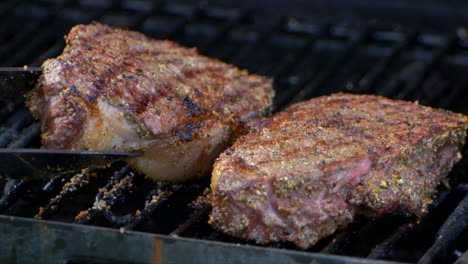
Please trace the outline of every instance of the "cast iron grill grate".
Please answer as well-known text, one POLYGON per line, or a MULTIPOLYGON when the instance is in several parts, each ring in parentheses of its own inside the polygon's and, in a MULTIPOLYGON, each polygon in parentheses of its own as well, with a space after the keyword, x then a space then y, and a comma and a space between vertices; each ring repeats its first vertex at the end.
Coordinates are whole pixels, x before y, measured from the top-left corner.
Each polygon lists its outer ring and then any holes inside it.
MULTIPOLYGON (((422 104, 445 108, 468 114, 468 106, 465 102, 468 82, 468 34, 461 29, 446 33, 419 31, 391 24, 356 21, 328 21, 319 17, 288 17, 257 23, 254 10, 221 8, 209 6, 177 3, 154 3, 150 1, 80 1, 7 2, 0 5, 1 23, 9 26, 0 28, 0 66, 38 66, 46 59, 60 54, 64 44, 62 36, 75 24, 99 21, 116 26, 134 29, 157 38, 167 38, 188 46, 195 46, 204 54, 222 59, 254 72, 273 77, 277 94, 275 104, 278 110, 296 101, 334 92, 373 93, 406 100, 417 100, 422 104)), ((89 170, 73 175, 62 175, 53 179, 18 181, 0 179, 0 186, 4 191, 0 204, 0 214, 116 228, 206 240, 222 241, 230 243, 253 243, 240 241, 213 231, 207 223, 210 207, 202 202, 196 202, 203 196, 208 184, 208 180, 199 184, 173 186, 151 182, 129 169, 127 165, 118 162, 105 169, 89 170)), ((359 218, 346 229, 327 238, 308 251, 365 258, 425 263, 448 263, 456 261, 468 248, 468 183, 466 174, 468 161, 465 157, 452 173, 450 190, 442 186, 432 211, 417 224, 414 219, 391 215, 376 219, 359 218)), ((0 148, 40 147, 40 128, 21 102, 8 102, 0 99, 0 148)), ((279 243, 264 247, 296 250, 292 245, 279 243)))

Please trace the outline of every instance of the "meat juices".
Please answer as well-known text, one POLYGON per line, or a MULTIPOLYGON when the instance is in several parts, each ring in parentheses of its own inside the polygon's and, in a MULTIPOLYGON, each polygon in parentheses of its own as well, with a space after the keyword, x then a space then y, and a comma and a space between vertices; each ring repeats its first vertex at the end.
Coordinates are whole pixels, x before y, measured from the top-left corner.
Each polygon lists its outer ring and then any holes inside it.
POLYGON ((181 182, 199 178, 210 170, 215 159, 243 130, 244 123, 269 113, 274 92, 270 81, 214 59, 199 55, 194 49, 184 48, 170 41, 155 40, 133 31, 114 29, 101 24, 76 25, 65 38, 66 46, 62 54, 56 58, 49 59, 42 64, 43 72, 37 85, 27 98, 27 105, 35 116, 42 122, 42 143, 45 148, 60 149, 113 150, 123 151, 142 150, 144 155, 127 160, 134 168, 155 180, 181 182))
POLYGON ((412 214, 418 216, 424 215, 440 182, 444 180, 454 164, 461 159, 460 149, 465 142, 468 118, 461 114, 456 114, 449 111, 422 106, 416 103, 393 100, 371 95, 334 94, 295 104, 270 118, 266 118, 252 125, 251 131, 237 141, 219 157, 214 166, 211 184, 213 210, 210 217, 210 222, 214 228, 233 236, 265 243, 276 241, 291 241, 301 248, 309 248, 319 240, 351 222, 357 213, 368 213, 379 215, 391 212, 412 214))

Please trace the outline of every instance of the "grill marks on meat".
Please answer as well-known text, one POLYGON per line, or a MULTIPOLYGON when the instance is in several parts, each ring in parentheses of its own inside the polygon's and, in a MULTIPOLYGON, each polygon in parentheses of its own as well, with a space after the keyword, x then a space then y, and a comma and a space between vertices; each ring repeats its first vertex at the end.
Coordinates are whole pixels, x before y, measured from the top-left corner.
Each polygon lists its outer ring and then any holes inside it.
POLYGON ((211 183, 213 210, 209 221, 213 227, 230 235, 263 243, 274 241, 291 241, 301 248, 307 248, 313 245, 320 239, 347 225, 357 213, 371 213, 376 215, 392 212, 409 213, 418 216, 424 215, 438 184, 445 178, 453 166, 461 157, 459 151, 465 140, 468 123, 468 117, 447 111, 421 106, 416 103, 392 100, 371 95, 336 94, 317 98, 296 104, 270 118, 263 119, 252 126, 251 131, 220 156, 215 164, 211 183))
POLYGON ((33 113, 42 123, 42 143, 45 148, 102 150, 144 150, 144 155, 128 161, 137 169, 155 180, 182 181, 202 175, 210 169, 215 158, 243 128, 244 123, 268 113, 271 105, 274 92, 270 81, 214 59, 201 56, 193 49, 184 48, 172 42, 154 40, 136 32, 111 28, 102 24, 76 25, 65 38, 67 46, 59 57, 47 60, 43 65, 44 72, 35 88, 28 97, 27 104, 33 113))

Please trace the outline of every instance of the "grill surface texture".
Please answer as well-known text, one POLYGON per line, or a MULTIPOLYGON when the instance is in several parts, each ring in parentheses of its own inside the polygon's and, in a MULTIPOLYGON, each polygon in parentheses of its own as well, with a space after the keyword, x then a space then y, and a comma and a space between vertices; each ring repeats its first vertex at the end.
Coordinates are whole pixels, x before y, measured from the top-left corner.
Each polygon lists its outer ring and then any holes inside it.
MULTIPOLYGON (((270 1, 266 4, 249 5, 249 1, 206 1, 198 3, 190 1, 98 1, 79 0, 15 1, 0 2, 1 23, 0 32, 0 66, 40 66, 45 60, 58 56, 65 46, 63 37, 73 26, 97 21, 118 28, 125 28, 141 32, 153 38, 170 40, 186 47, 195 47, 200 54, 227 62, 272 79, 276 95, 274 101, 275 111, 281 111, 295 102, 342 91, 357 94, 375 94, 467 114, 468 35, 462 26, 466 18, 462 2, 425 1, 423 5, 404 0, 396 1, 329 1, 326 6, 320 1, 288 1, 289 6, 279 1, 270 1)), ((371 219, 358 216, 344 229, 328 236, 308 250, 299 250, 293 243, 272 243, 261 246, 218 233, 207 223, 211 207, 202 201, 210 182, 203 180, 196 184, 170 185, 149 181, 122 162, 118 162, 105 169, 97 169, 78 174, 61 175, 52 179, 22 180, 0 179, 0 188, 3 192, 0 201, 1 262, 94 263, 138 262, 259 263, 286 262, 295 263, 388 263, 393 262, 426 263, 448 263, 461 262, 468 249, 466 209, 468 157, 466 148, 461 151, 464 158, 452 169, 447 186, 441 184, 426 215, 418 221, 413 217, 390 215, 371 219)), ((40 148, 40 124, 36 122, 22 100, 12 101, 0 97, 0 147, 40 148)))

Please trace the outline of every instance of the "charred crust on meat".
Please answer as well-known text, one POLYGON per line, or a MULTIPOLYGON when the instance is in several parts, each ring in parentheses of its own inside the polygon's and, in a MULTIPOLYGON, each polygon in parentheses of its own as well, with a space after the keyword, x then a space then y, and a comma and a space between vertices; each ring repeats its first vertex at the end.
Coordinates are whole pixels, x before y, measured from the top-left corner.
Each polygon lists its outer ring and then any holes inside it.
POLYGON ((134 77, 134 76, 126 74, 122 74, 122 77, 128 79, 133 79, 134 77))
POLYGON ((186 142, 192 140, 194 136, 194 132, 196 129, 196 127, 192 121, 190 121, 186 123, 182 128, 175 131, 175 135, 177 136, 178 140, 182 142, 186 142))
POLYGON ((200 107, 191 100, 188 95, 184 95, 182 98, 183 105, 186 107, 188 116, 190 116, 192 117, 197 115, 201 113, 201 111, 200 107))
POLYGON ((88 103, 95 103, 98 96, 95 94, 85 94, 85 98, 88 103))
POLYGON ((27 97, 27 104, 34 116, 42 120, 42 143, 49 148, 140 150, 144 151, 144 157, 131 161, 134 167, 153 179, 182 182, 190 177, 196 179, 207 173, 217 155, 244 131, 238 130, 245 123, 267 114, 274 94, 271 84, 266 78, 251 74, 234 66, 197 54, 194 49, 187 49, 171 41, 151 39, 137 32, 113 28, 98 23, 90 25, 77 25, 65 36, 66 46, 60 56, 46 60, 42 65, 43 73, 34 89, 27 97), (183 164, 176 170, 162 172, 159 165, 172 159, 181 159, 191 164, 183 164), (156 150, 158 146, 175 148, 162 152, 175 154, 165 156, 156 150), (148 162, 152 159, 160 159, 165 162, 148 162))
POLYGON ((213 172, 211 185, 213 210, 210 216, 210 222, 214 228, 234 236, 256 241, 262 244, 278 241, 292 241, 300 248, 308 248, 324 237, 347 225, 359 213, 377 217, 385 213, 401 214, 420 217, 426 214, 438 184, 443 182, 453 165, 461 159, 460 148, 464 144, 468 127, 468 117, 447 111, 441 111, 409 102, 390 100, 382 97, 369 95, 336 94, 313 99, 293 105, 271 118, 251 123, 249 133, 241 138, 217 159, 213 172))
POLYGON ((70 91, 72 95, 78 95, 79 93, 76 86, 75 85, 71 85, 73 86, 70 86, 70 91))

